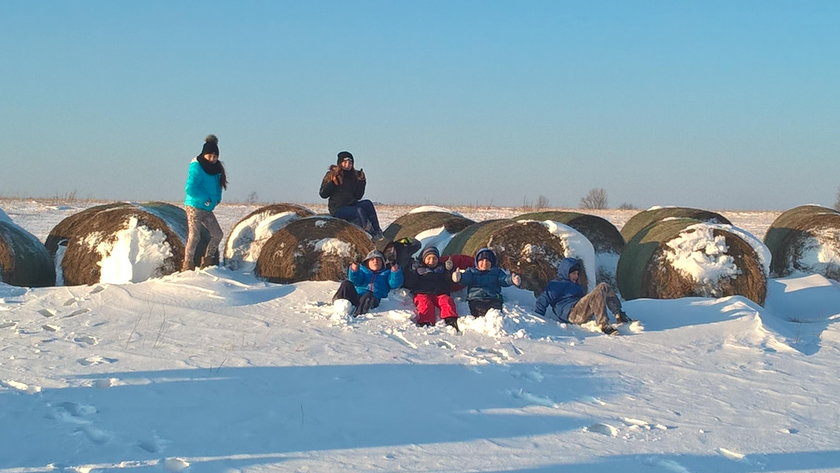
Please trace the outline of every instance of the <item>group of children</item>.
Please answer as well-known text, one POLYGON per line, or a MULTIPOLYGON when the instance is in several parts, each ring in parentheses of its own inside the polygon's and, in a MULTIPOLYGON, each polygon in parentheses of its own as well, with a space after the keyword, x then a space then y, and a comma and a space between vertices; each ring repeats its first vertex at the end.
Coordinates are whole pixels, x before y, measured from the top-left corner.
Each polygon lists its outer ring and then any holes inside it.
MULTIPOLYGON (((481 318, 491 309, 501 310, 503 306, 502 288, 521 285, 521 277, 515 273, 509 273, 499 267, 495 253, 489 248, 482 248, 476 252, 472 266, 462 269, 457 268, 450 256, 442 261, 439 250, 432 245, 421 251, 419 260, 409 259, 402 261, 403 269, 396 261, 387 267, 385 255, 377 250, 371 251, 361 263, 352 263, 348 270, 348 279, 342 282, 332 300, 346 299, 354 306, 353 316, 362 315, 377 307, 382 299, 393 289, 404 287, 412 292, 417 313, 416 322, 417 326, 431 326, 436 323, 438 310, 445 324, 459 331, 457 309, 451 293, 460 285, 465 287, 470 314, 481 318)), ((581 283, 581 261, 574 258, 565 258, 560 262, 557 279, 551 280, 537 299, 534 311, 542 317, 550 307, 558 320, 581 325, 594 318, 602 331, 607 334, 615 333, 616 329, 610 325, 607 308, 614 314, 618 324, 632 321, 622 309, 619 299, 607 284, 599 283, 593 291, 587 294, 581 283)))

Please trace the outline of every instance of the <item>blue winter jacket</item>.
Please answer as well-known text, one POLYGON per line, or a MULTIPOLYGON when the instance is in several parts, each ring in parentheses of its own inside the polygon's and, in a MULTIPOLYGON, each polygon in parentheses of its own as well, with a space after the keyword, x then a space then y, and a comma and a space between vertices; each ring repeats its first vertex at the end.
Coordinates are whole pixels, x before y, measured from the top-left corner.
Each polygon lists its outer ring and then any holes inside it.
POLYGON ((389 267, 374 273, 366 265, 360 264, 357 271, 348 270, 348 279, 355 287, 358 294, 361 295, 367 292, 373 292, 374 296, 380 299, 387 297, 389 290, 399 288, 403 283, 403 273, 401 270, 395 271, 391 271, 389 267))
POLYGON ((476 268, 468 268, 461 276, 460 284, 467 286, 467 297, 468 301, 475 300, 503 300, 501 292, 501 287, 507 287, 512 285, 512 276, 500 268, 494 266, 486 271, 481 271, 476 268))
POLYGON ((221 174, 211 175, 204 171, 197 159, 194 158, 190 164, 187 178, 185 188, 186 197, 184 201, 185 205, 204 210, 213 211, 220 202, 222 197, 221 174))
POLYGON ((547 308, 551 307, 556 316, 563 322, 567 322, 568 318, 573 306, 586 294, 582 286, 569 280, 569 273, 573 266, 581 266, 580 260, 573 258, 564 258, 560 263, 558 269, 558 277, 550 281, 543 292, 537 299, 535 307, 535 312, 541 316, 545 315, 547 308))

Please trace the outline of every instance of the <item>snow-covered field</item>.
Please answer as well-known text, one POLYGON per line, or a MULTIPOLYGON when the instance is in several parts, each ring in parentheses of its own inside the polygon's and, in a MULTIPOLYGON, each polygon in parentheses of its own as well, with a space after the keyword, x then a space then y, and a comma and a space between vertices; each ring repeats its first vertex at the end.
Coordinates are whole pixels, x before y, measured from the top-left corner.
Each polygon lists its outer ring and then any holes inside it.
MULTIPOLYGON (((491 313, 483 321, 462 316, 460 336, 443 327, 419 328, 413 325, 411 300, 398 292, 373 313, 351 321, 334 313, 329 301, 338 283, 267 284, 246 273, 214 268, 131 284, 26 289, 0 284, 0 473, 57 471, 326 472, 692 472, 840 472, 840 284, 812 274, 770 281, 765 308, 739 296, 720 299, 636 300, 625 303, 626 311, 640 322, 620 327, 621 336, 608 337, 584 328, 547 322, 530 313, 535 298, 529 292, 507 287, 505 313, 491 313)), ((60 220, 96 203, 0 200, 0 208, 16 223, 43 240, 60 220)), ((761 237, 779 212, 723 212, 735 225, 761 237)), ((225 231, 258 206, 222 205, 216 212, 225 231)), ((519 215, 522 209, 456 208, 467 217, 478 220, 519 215)), ((595 211, 621 228, 634 211, 595 211)), ((385 226, 411 207, 379 206, 385 226)), ((469 313, 463 300, 458 299, 459 314, 469 313)), ((323 205, 306 205, 318 213, 323 205)))

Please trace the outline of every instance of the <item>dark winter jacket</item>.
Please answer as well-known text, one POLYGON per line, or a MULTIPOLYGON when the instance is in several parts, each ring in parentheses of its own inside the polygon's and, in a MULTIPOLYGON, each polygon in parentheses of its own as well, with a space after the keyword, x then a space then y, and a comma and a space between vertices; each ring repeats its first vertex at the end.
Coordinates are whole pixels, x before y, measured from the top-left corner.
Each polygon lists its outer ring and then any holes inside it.
POLYGON ((399 288, 403 283, 403 271, 393 271, 387 267, 374 273, 366 265, 360 264, 357 271, 348 270, 348 279, 354 285, 357 292, 360 296, 367 292, 372 292, 376 298, 381 299, 386 297, 391 289, 399 288))
POLYGON ((503 300, 501 292, 501 287, 507 287, 512 285, 512 276, 500 268, 494 266, 486 271, 481 271, 476 268, 468 268, 461 276, 460 283, 467 287, 467 297, 468 301, 477 300, 503 300))
POLYGON ((346 206, 354 204, 364 196, 367 181, 358 179, 360 172, 354 169, 346 170, 341 170, 339 166, 331 164, 330 168, 323 178, 319 193, 320 197, 328 199, 328 205, 329 213, 334 216, 339 209, 346 206), (337 176, 338 184, 333 181, 333 176, 337 176))
POLYGON ((404 286, 415 294, 430 294, 434 295, 449 294, 452 289, 451 271, 446 270, 444 264, 439 263, 434 267, 430 267, 424 264, 422 264, 412 271, 407 271, 404 286))
POLYGON ((535 307, 535 312, 543 317, 550 306, 554 313, 561 321, 566 322, 573 307, 585 294, 584 288, 580 285, 571 281, 569 277, 570 270, 576 266, 580 267, 580 260, 573 258, 564 258, 559 265, 557 278, 550 281, 543 292, 537 299, 535 307))

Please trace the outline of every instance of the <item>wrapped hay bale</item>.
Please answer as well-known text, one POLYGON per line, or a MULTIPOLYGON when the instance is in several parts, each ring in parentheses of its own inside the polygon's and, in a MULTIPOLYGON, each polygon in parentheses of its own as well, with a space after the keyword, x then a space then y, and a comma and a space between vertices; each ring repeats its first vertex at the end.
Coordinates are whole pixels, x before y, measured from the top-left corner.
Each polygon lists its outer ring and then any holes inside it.
POLYGON ((385 241, 395 241, 405 237, 411 237, 421 242, 421 249, 431 245, 436 246, 439 250, 443 250, 456 233, 461 231, 475 222, 459 214, 448 212, 444 209, 436 210, 427 210, 416 212, 415 209, 397 219, 384 230, 385 241))
POLYGON ((772 254, 771 274, 777 277, 783 277, 798 272, 820 274, 828 278, 840 281, 840 212, 832 209, 814 205, 804 205, 785 211, 775 219, 765 235, 764 241, 772 254))
POLYGON ((729 220, 715 212, 699 209, 680 207, 655 207, 650 209, 639 212, 632 217, 625 223, 620 232, 626 242, 628 242, 641 230, 651 224, 662 220, 676 218, 688 218, 706 222, 722 224, 732 224, 729 220))
POLYGON ((252 271, 256 265, 257 260, 264 244, 280 229, 297 219, 314 215, 312 211, 300 205, 285 203, 279 203, 262 207, 252 212, 238 222, 229 234, 224 246, 224 260, 227 267, 234 270, 252 271))
MULTIPOLYGON (((115 203, 92 207, 66 218, 56 225, 47 237, 46 246, 55 261, 57 283, 68 285, 93 284, 100 282, 121 284, 140 281, 173 273, 179 270, 184 254, 184 248, 187 235, 186 212, 181 208, 164 202, 151 202, 146 204, 126 203, 115 203)), ((196 260, 203 254, 209 240, 209 235, 203 228, 196 254, 196 260)))
POLYGON ((610 221, 598 216, 575 212, 553 211, 527 213, 519 216, 513 220, 523 220, 552 221, 566 225, 576 230, 592 243, 594 248, 596 265, 596 283, 605 282, 617 290, 617 285, 615 277, 618 260, 625 245, 625 241, 618 229, 610 221))
POLYGON ((326 216, 314 216, 295 220, 279 230, 264 244, 256 263, 255 274, 272 282, 289 283, 304 281, 339 281, 345 279, 347 268, 351 262, 363 259, 374 247, 370 236, 360 228, 344 220, 326 216))
POLYGON ((732 295, 741 295, 761 304, 765 302, 769 252, 759 240, 747 232, 726 224, 711 224, 694 219, 668 219, 651 224, 635 235, 625 247, 618 264, 617 279, 621 295, 627 300, 639 298, 672 299, 691 296, 716 298, 732 295))
MULTIPOLYGON (((560 261, 567 256, 583 259, 585 276, 595 274, 595 259, 593 246, 583 235, 570 227, 556 222, 518 221, 502 219, 476 223, 456 234, 443 251, 442 255, 452 255, 461 254, 473 256, 480 248, 487 247, 493 249, 502 268, 518 273, 522 276, 522 288, 540 294, 548 282, 556 276, 560 261)), ((595 278, 588 277, 587 282, 590 290, 594 288, 595 278)))
POLYGON ((43 287, 55 285, 55 271, 50 254, 38 238, 12 222, 8 219, 0 219, 0 282, 15 286, 30 287, 43 287))

